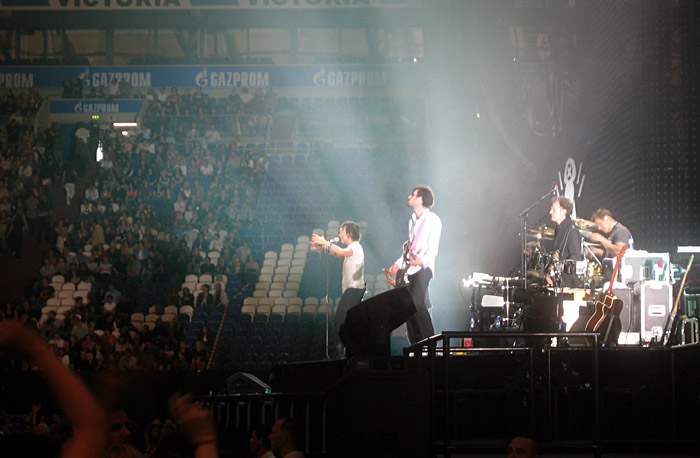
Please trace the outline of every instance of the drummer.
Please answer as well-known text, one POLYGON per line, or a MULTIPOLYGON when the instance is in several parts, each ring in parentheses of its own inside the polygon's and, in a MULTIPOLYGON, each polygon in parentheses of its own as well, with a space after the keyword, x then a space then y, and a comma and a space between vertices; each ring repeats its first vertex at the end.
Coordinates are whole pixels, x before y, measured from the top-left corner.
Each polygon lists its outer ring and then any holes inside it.
POLYGON ((612 258, 617 256, 623 246, 628 245, 629 249, 633 249, 631 240, 632 238, 630 231, 623 225, 614 219, 612 213, 606 209, 598 209, 592 216, 592 220, 598 227, 602 234, 597 232, 592 233, 588 238, 591 242, 602 244, 602 248, 594 247, 589 248, 597 258, 612 258))
POLYGON ((564 262, 558 263, 563 266, 559 271, 550 270, 547 277, 547 282, 551 285, 556 284, 556 276, 559 275, 560 282, 561 287, 577 287, 579 282, 575 270, 575 263, 568 263, 565 261, 580 261, 584 259, 581 247, 581 236, 579 230, 574 224, 570 216, 573 209, 573 205, 570 199, 563 196, 553 197, 549 214, 551 218, 558 226, 555 231, 553 247, 555 258, 564 262))

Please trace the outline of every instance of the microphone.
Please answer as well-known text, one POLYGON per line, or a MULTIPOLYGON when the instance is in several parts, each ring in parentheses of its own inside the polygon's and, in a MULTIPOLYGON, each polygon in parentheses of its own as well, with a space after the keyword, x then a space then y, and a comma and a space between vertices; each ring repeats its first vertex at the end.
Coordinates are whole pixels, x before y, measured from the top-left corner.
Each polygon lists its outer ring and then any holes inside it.
POLYGON ((330 243, 336 243, 340 241, 340 237, 334 237, 334 238, 329 240, 330 243))

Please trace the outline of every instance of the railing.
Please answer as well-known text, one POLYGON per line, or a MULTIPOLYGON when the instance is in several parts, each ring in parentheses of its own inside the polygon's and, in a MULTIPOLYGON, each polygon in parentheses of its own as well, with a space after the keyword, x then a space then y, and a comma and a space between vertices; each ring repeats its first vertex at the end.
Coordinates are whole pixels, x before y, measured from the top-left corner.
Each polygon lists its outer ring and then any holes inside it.
MULTIPOLYGON (((543 426, 546 438, 551 437, 553 422, 552 408, 553 400, 552 367, 552 353, 559 351, 574 351, 590 353, 591 357, 590 393, 593 398, 591 409, 593 425, 592 437, 587 440, 579 441, 573 446, 591 450, 597 458, 600 454, 601 435, 600 424, 599 353, 598 334, 588 333, 532 333, 510 332, 445 332, 405 348, 404 353, 409 360, 409 365, 420 374, 430 375, 431 381, 431 424, 430 439, 433 446, 432 456, 442 455, 448 458, 454 451, 467 451, 479 446, 484 441, 470 440, 457 441, 452 437, 455 429, 453 417, 454 411, 453 396, 457 389, 452 386, 457 376, 451 370, 456 357, 462 358, 484 354, 519 355, 527 358, 527 370, 525 376, 528 382, 525 404, 529 406, 527 423, 534 429, 537 424, 543 426), (512 339, 508 343, 512 345, 525 341, 529 346, 487 347, 480 348, 464 346, 465 339, 512 339), (554 338, 561 340, 582 339, 591 344, 584 347, 576 348, 544 346, 544 342, 548 342, 554 338), (540 380, 545 384, 545 413, 539 412, 537 394, 540 380), (546 360, 544 374, 538 372, 537 360, 543 354, 546 360)), ((487 390, 476 389, 482 393, 487 390)))

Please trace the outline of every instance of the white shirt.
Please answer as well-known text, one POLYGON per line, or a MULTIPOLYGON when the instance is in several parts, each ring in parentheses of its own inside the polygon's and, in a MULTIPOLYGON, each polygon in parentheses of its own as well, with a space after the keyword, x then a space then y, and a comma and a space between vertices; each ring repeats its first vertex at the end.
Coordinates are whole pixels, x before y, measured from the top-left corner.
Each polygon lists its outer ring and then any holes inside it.
POLYGON ((344 256, 342 274, 342 290, 343 292, 348 288, 356 288, 361 289, 365 288, 364 275, 364 253, 362 247, 358 241, 354 241, 347 246, 354 252, 351 256, 344 256))
MULTIPOLYGON (((438 253, 439 244, 442 228, 442 224, 440 218, 434 213, 426 208, 419 219, 413 212, 409 224, 409 248, 412 244, 422 224, 422 229, 416 242, 412 253, 422 261, 423 266, 415 265, 408 268, 407 275, 413 275, 423 268, 430 268, 434 276, 435 270, 435 260, 438 253)), ((402 255, 395 263, 401 268, 405 268, 405 263, 402 255)))

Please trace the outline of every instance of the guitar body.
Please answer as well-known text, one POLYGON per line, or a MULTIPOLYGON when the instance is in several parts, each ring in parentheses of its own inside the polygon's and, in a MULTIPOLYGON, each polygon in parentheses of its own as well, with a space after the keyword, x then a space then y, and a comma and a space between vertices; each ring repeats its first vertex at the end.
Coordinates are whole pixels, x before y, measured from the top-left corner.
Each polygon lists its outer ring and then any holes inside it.
POLYGON ((623 307, 623 303, 620 299, 610 295, 607 295, 603 304, 602 311, 603 316, 595 326, 594 331, 602 334, 601 343, 607 346, 615 344, 617 342, 621 329, 621 323, 619 317, 623 307))
POLYGON ((590 317, 587 323, 585 328, 585 332, 594 332, 599 323, 603 317, 604 302, 596 301, 594 314, 590 317))
POLYGON ((587 322, 585 332, 598 332, 603 334, 601 344, 610 345, 616 342, 619 336, 621 329, 621 325, 619 317, 624 305, 623 302, 612 294, 613 285, 619 268, 620 262, 628 246, 624 245, 618 253, 615 267, 613 271, 607 292, 603 301, 597 301, 595 305, 595 312, 587 322))

